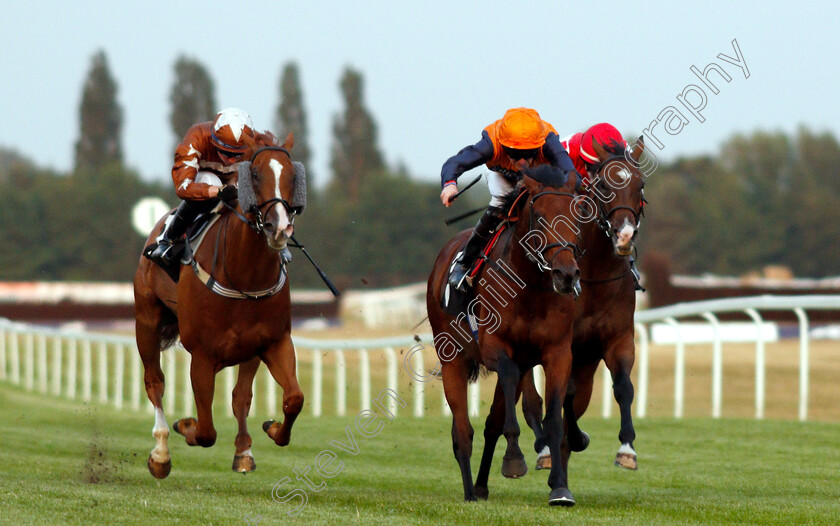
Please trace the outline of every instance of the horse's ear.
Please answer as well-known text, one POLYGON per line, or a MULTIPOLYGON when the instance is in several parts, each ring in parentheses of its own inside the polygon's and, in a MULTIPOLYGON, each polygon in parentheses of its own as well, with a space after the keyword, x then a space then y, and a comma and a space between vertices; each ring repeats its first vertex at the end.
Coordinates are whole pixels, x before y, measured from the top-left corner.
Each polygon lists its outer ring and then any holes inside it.
POLYGON ((642 154, 644 151, 644 136, 640 136, 637 140, 632 149, 630 156, 631 160, 638 165, 642 154))
POLYGON ((284 148, 287 150, 291 150, 294 144, 294 137, 293 132, 289 132, 282 146, 284 148))
POLYGON ((592 141, 592 145, 598 157, 601 162, 605 161, 610 155, 601 144, 596 141, 593 136, 592 141))

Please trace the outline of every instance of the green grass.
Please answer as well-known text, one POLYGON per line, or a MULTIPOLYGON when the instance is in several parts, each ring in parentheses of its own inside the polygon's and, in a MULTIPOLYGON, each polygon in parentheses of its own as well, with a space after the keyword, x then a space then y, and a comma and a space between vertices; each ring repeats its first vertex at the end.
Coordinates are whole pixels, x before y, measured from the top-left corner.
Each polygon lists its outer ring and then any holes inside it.
MULTIPOLYGON (((19 388, 0 383, 0 524, 246 524, 243 518, 261 516, 260 525, 293 523, 312 524, 835 524, 840 523, 840 472, 837 459, 840 448, 840 424, 773 421, 653 418, 637 421, 639 470, 631 473, 612 466, 619 422, 588 415, 582 423, 593 439, 589 449, 571 459, 570 485, 578 504, 569 510, 548 507, 547 473, 532 471, 522 480, 506 480, 500 475, 501 443, 491 476, 489 502, 463 503, 460 476, 450 448, 450 420, 434 415, 418 421, 404 415, 389 423, 375 439, 355 435, 360 452, 356 457, 329 445, 332 440, 345 440, 344 426, 353 426, 355 414, 316 419, 305 413, 297 423, 290 447, 278 448, 261 432, 259 419, 250 420, 258 471, 244 476, 230 472, 235 422, 217 413, 218 442, 211 449, 189 448, 178 434, 170 437, 173 471, 163 482, 151 478, 144 465, 155 440, 150 436, 154 418, 144 412, 122 411, 28 393, 19 388), (292 471, 313 465, 318 452, 330 448, 338 454, 345 468, 319 493, 307 489, 309 503, 294 519, 285 514, 293 507, 271 499, 273 485, 284 476, 293 479, 285 488, 305 488, 292 471)), ((476 472, 483 442, 481 421, 475 420, 476 440, 472 466, 476 472)), ((524 428, 522 440, 529 466, 534 464, 530 431, 524 428)), ((315 483, 324 480, 312 470, 309 474, 315 483)), ((183 414, 167 415, 170 423, 183 414)))

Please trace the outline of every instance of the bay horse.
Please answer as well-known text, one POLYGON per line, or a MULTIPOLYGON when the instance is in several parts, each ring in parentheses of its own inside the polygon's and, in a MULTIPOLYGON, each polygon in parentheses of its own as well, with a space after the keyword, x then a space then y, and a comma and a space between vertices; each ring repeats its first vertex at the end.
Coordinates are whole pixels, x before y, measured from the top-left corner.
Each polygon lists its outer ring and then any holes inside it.
MULTIPOLYGON (((168 444, 169 430, 163 410, 164 376, 160 366, 160 354, 180 335, 181 342, 191 356, 190 375, 198 417, 177 420, 172 429, 184 436, 188 445, 210 447, 217 441, 212 412, 215 376, 221 369, 239 364, 238 380, 232 394, 232 408, 239 427, 235 441, 234 472, 248 472, 256 469, 246 422, 252 398, 252 382, 261 361, 265 363, 273 377, 283 387, 283 424, 270 420, 263 424, 264 431, 281 447, 289 443, 292 426, 302 408, 304 397, 296 379, 294 346, 291 338, 290 295, 285 264, 281 261, 280 254, 293 232, 293 217, 303 209, 299 204, 302 176, 297 177, 289 152, 295 141, 291 133, 280 147, 272 134, 259 132, 254 139, 246 138, 247 150, 238 166, 239 204, 221 212, 220 217, 204 234, 205 241, 195 253, 193 266, 181 265, 177 284, 164 269, 142 256, 134 278, 137 347, 143 364, 146 392, 156 411, 153 432, 156 443, 147 463, 151 475, 160 479, 167 477, 172 467, 168 444)), ((147 239, 152 243, 163 227, 162 218, 147 239)))
MULTIPOLYGON (((591 209, 591 221, 584 221, 581 230, 581 246, 584 256, 579 259, 581 274, 582 291, 574 306, 571 382, 564 403, 566 438, 562 445, 561 459, 566 473, 571 452, 584 450, 589 445, 589 436, 578 427, 578 420, 585 412, 591 398, 594 375, 602 359, 612 374, 614 396, 619 405, 621 418, 619 437, 621 445, 614 461, 617 466, 637 470, 637 459, 633 444, 635 436, 631 412, 634 390, 630 377, 635 358, 634 330, 635 294, 636 277, 628 259, 634 251, 634 246, 646 202, 644 197, 645 175, 640 170, 640 159, 644 149, 643 137, 639 139, 629 152, 621 145, 594 145, 600 161, 594 171, 595 177, 583 188, 591 209)), ((539 454, 537 469, 552 469, 556 460, 541 423, 542 400, 534 385, 533 372, 529 370, 523 377, 521 385, 523 414, 535 434, 535 449, 539 454)), ((498 429, 498 422, 508 417, 498 410, 495 399, 487 419, 487 428, 498 429)), ((478 477, 489 472, 492 455, 487 441, 478 477)))
POLYGON ((543 424, 547 439, 557 459, 549 476, 549 504, 571 506, 574 502, 559 455, 563 437, 562 406, 571 369, 572 322, 574 315, 574 293, 580 273, 576 262, 577 248, 573 215, 578 179, 550 166, 541 166, 523 177, 507 200, 508 219, 496 231, 497 241, 491 250, 484 252, 485 265, 474 278, 473 289, 474 297, 465 311, 453 315, 442 306, 449 294, 447 282, 449 267, 471 232, 467 229, 448 242, 440 252, 428 281, 427 307, 441 369, 445 396, 453 415, 452 434, 453 451, 460 468, 466 502, 487 498, 486 482, 473 484, 470 466, 473 436, 467 408, 467 384, 477 378, 480 366, 496 372, 499 379, 493 408, 505 418, 497 429, 485 430, 485 437, 497 437, 503 432, 509 444, 503 468, 512 476, 522 476, 528 470, 518 444, 519 428, 515 414, 517 388, 523 372, 541 363, 546 371, 546 416, 543 424))

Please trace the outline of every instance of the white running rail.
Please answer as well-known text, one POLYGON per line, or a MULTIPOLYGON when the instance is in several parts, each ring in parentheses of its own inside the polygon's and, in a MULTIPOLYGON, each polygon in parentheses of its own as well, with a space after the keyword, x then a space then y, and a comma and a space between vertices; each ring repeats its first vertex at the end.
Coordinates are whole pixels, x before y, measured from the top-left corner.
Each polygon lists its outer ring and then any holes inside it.
MULTIPOLYGON (((43 393, 139 410, 144 404, 151 413, 151 404, 147 403, 142 378, 142 369, 134 338, 45 328, 0 319, 0 380, 43 393)), ((412 336, 372 339, 328 340, 294 337, 298 357, 310 353, 311 382, 305 392, 312 416, 321 416, 325 411, 324 375, 326 358, 334 364, 334 414, 344 416, 347 412, 347 390, 348 361, 354 362, 359 375, 358 409, 370 409, 373 398, 389 388, 407 402, 414 417, 423 417, 426 412, 426 386, 432 383, 410 380, 411 387, 400 388, 400 378, 409 379, 405 357, 410 354, 410 367, 418 373, 430 371, 438 363, 431 346, 432 334, 422 334, 419 342, 412 336), (371 359, 385 358, 385 371, 378 371, 378 382, 371 379, 371 359), (417 347, 419 352, 408 352, 417 347)), ((675 346, 674 417, 683 417, 685 366, 685 344, 679 339, 680 319, 689 317, 706 319, 714 330, 712 374, 712 418, 721 417, 723 346, 718 329, 718 313, 743 312, 758 325, 763 322, 760 311, 793 311, 799 320, 799 420, 808 418, 809 330, 808 310, 836 310, 840 321, 840 296, 817 295, 813 296, 760 296, 687 303, 637 312, 635 316, 637 347, 636 416, 643 419, 647 413, 649 372, 649 325, 655 321, 674 325, 678 334, 675 346)), ((177 347, 162 354, 162 367, 166 376, 165 410, 172 414, 176 409, 190 415, 193 410, 188 353, 177 347)), ((263 366, 255 379, 252 413, 276 415, 278 388, 263 366)), ((755 418, 764 418, 765 366, 763 339, 757 336, 755 370, 755 418)), ((604 367, 602 417, 611 416, 613 406, 610 373, 604 367)), ((235 382, 234 368, 227 368, 222 374, 224 401, 229 414, 231 392, 235 382)), ((478 382, 469 387, 469 414, 479 416, 481 390, 478 382)), ((541 367, 534 371, 537 387, 541 392, 544 382, 541 367)), ((400 412, 396 400, 387 397, 387 409, 393 414, 400 412)), ((441 414, 450 414, 443 398, 440 405, 441 414)), ((434 380, 440 392, 440 382, 434 380)))

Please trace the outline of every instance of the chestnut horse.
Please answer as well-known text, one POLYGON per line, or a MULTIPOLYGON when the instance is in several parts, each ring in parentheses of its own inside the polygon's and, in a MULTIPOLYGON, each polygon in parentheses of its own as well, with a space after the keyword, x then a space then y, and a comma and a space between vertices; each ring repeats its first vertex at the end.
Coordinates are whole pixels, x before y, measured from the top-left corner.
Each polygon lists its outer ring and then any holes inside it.
MULTIPOLYGON (((631 413, 634 391, 630 376, 635 357, 634 333, 635 279, 628 257, 634 252, 634 245, 646 201, 643 192, 645 175, 640 171, 639 160, 644 150, 644 143, 641 137, 629 152, 622 145, 595 146, 600 161, 593 180, 583 188, 593 212, 581 228, 581 246, 585 254, 579 261, 581 273, 582 293, 575 303, 575 315, 572 346, 573 362, 570 385, 564 404, 564 410, 567 440, 562 445, 563 470, 567 472, 570 452, 584 450, 589 444, 589 436, 580 430, 577 421, 586 411, 591 397, 594 375, 602 359, 612 374, 614 396, 620 407, 621 423, 619 438, 621 445, 614 461, 616 465, 631 469, 638 468, 633 443, 635 436, 631 413)), ((532 371, 527 371, 521 383, 523 414, 536 435, 535 448, 539 455, 537 469, 553 468, 555 457, 540 421, 542 414, 542 400, 535 387, 532 371)), ((487 421, 501 421, 508 416, 498 411, 495 400, 487 421)), ((485 452, 479 474, 489 472, 492 455, 485 452)))
POLYGON ((523 372, 540 363, 545 368, 547 408, 544 427, 548 442, 557 458, 549 477, 550 504, 569 506, 575 504, 559 456, 563 430, 561 410, 571 369, 571 344, 574 301, 571 292, 576 291, 579 275, 576 253, 573 212, 578 179, 548 166, 542 166, 523 178, 508 199, 509 218, 497 231, 498 242, 485 257, 486 264, 474 280, 474 298, 464 310, 453 315, 442 308, 442 300, 450 297, 447 281, 450 265, 470 234, 468 230, 460 233, 442 248, 428 281, 427 307, 441 366, 445 396, 453 415, 452 438, 454 454, 460 467, 466 502, 487 497, 486 482, 473 484, 470 466, 473 436, 467 408, 467 384, 476 379, 480 365, 498 373, 499 378, 494 410, 506 416, 497 429, 485 430, 485 437, 492 437, 494 446, 499 434, 504 433, 508 443, 503 470, 513 477, 524 475, 528 471, 518 444, 519 428, 515 414, 517 388, 523 372))
MULTIPOLYGON (((289 203, 302 183, 296 173, 288 151, 293 145, 292 133, 280 147, 273 136, 267 133, 248 141, 248 149, 243 157, 252 161, 238 164, 239 206, 221 212, 221 216, 206 232, 204 242, 194 255, 194 266, 182 265, 177 283, 161 268, 142 256, 134 278, 136 314, 136 340, 145 371, 145 388, 155 410, 154 436, 157 444, 148 458, 148 468, 155 478, 165 478, 172 468, 168 442, 169 431, 163 410, 164 376, 160 366, 160 353, 180 335, 182 344, 191 355, 190 375, 198 416, 175 421, 173 429, 184 436, 188 445, 210 447, 217 441, 212 415, 215 375, 225 367, 240 365, 238 379, 232 394, 232 408, 239 425, 233 467, 238 472, 254 471, 255 467, 246 421, 252 398, 252 382, 261 361, 265 363, 273 377, 283 388, 284 422, 280 424, 271 420, 264 423, 263 428, 278 446, 289 444, 292 426, 302 407, 304 398, 296 378, 296 357, 290 333, 290 295, 285 265, 279 257, 292 233, 294 215, 302 209, 289 203)), ((148 237, 149 243, 153 242, 163 226, 163 218, 148 237)))

